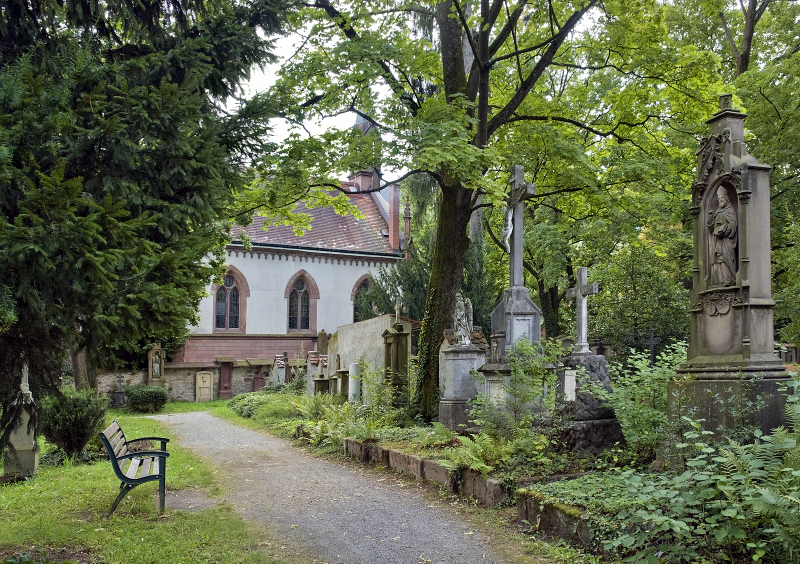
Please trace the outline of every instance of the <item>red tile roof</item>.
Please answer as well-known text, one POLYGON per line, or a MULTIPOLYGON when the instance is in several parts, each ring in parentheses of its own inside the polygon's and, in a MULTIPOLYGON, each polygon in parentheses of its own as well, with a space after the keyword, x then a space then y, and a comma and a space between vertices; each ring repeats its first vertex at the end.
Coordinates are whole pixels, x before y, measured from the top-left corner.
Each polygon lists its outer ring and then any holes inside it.
MULTIPOLYGON (((309 213, 313 218, 309 229, 304 235, 296 236, 290 226, 270 226, 267 231, 262 228, 268 220, 260 216, 255 216, 253 223, 243 229, 254 244, 283 245, 316 249, 378 253, 392 253, 388 236, 383 236, 382 231, 388 234, 388 226, 377 205, 370 194, 355 194, 349 194, 352 203, 356 205, 365 217, 358 219, 351 215, 339 216, 331 207, 308 209, 300 202, 295 213, 309 213)), ((234 233, 240 233, 242 228, 235 228, 234 233)))

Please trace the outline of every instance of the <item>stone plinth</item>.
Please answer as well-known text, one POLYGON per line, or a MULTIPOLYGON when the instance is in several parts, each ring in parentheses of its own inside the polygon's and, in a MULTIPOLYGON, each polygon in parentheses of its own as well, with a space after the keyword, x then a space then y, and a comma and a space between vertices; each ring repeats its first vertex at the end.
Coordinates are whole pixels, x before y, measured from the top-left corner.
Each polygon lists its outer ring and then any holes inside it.
POLYGON ((453 431, 468 425, 468 410, 467 401, 473 399, 477 396, 478 390, 471 372, 483 364, 485 357, 484 353, 479 347, 444 344, 440 349, 439 358, 439 384, 442 397, 439 406, 439 422, 453 431))
POLYGON ((4 470, 5 474, 13 474, 28 475, 32 474, 37 470, 39 462, 39 455, 35 440, 33 431, 28 429, 28 425, 30 420, 30 409, 27 405, 22 407, 22 412, 19 426, 11 432, 9 439, 10 445, 14 448, 12 453, 10 448, 6 452, 4 458, 4 470))
POLYGON ((611 390, 608 363, 604 356, 588 354, 574 354, 561 359, 564 367, 559 373, 557 391, 563 395, 567 410, 574 422, 563 438, 568 448, 580 454, 595 454, 618 443, 625 442, 620 424, 616 419, 612 408, 602 406, 600 402, 582 388, 587 380, 599 383, 607 390, 611 390))

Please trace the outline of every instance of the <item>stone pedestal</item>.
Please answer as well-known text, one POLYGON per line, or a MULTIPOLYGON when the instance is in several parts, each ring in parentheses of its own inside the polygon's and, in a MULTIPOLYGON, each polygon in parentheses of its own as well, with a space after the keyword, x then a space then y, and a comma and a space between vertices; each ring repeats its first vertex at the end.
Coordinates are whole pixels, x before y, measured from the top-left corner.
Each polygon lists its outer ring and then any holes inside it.
POLYGON ((564 398, 568 413, 574 422, 567 432, 565 439, 570 449, 580 454, 595 454, 604 449, 613 447, 615 443, 622 443, 624 439, 621 427, 615 416, 612 408, 602 406, 600 401, 582 389, 586 380, 598 383, 610 391, 611 387, 607 360, 602 355, 584 354, 573 354, 562 359, 563 367, 559 374, 557 390, 564 398))
POLYGON ((39 455, 35 440, 33 430, 29 431, 28 426, 30 419, 30 409, 26 404, 23 409, 19 426, 11 433, 9 442, 13 447, 13 453, 10 448, 6 452, 4 458, 4 470, 5 474, 11 474, 28 475, 32 474, 37 470, 39 462, 39 455))
POLYGON ((473 399, 477 396, 478 390, 471 372, 483 364, 485 356, 483 351, 477 347, 444 344, 440 349, 439 358, 439 384, 442 397, 439 406, 439 422, 449 429, 456 430, 468 425, 468 410, 467 401, 473 399))

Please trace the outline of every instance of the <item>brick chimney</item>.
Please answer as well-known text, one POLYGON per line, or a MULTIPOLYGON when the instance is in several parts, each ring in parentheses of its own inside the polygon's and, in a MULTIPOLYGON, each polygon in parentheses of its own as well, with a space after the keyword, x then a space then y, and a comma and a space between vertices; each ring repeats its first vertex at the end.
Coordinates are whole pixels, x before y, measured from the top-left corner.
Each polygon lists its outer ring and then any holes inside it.
POLYGON ((389 240, 390 247, 395 251, 400 250, 400 188, 395 184, 389 185, 389 200, 388 204, 389 210, 388 216, 389 240))

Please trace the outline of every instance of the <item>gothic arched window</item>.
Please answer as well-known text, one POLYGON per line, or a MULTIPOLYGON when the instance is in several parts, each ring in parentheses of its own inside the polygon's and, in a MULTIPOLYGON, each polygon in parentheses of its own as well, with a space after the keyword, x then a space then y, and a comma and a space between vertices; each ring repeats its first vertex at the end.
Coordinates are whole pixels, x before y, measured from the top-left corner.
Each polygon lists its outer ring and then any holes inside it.
POLYGON ((292 290, 289 296, 289 329, 300 330, 306 330, 310 329, 310 298, 308 286, 303 278, 299 278, 294 282, 292 290))
POLYGON ((364 295, 369 289, 369 285, 365 279, 358 287, 355 293, 355 297, 353 301, 354 314, 353 317, 354 322, 358 322, 363 320, 358 313, 359 300, 359 296, 364 295))
POLYGON ((216 293, 215 314, 215 329, 240 329, 240 293, 237 282, 233 276, 229 274, 223 278, 223 284, 218 289, 216 293))

